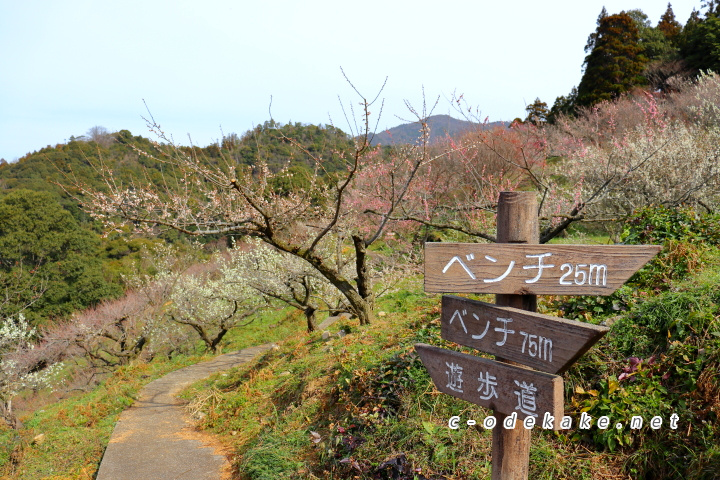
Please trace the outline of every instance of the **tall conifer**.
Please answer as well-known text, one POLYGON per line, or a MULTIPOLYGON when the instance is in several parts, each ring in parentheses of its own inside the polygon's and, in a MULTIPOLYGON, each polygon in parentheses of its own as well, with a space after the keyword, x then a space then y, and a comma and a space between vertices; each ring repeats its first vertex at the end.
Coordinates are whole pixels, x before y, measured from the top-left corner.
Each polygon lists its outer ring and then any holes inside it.
POLYGON ((671 3, 668 3, 667 10, 661 17, 657 27, 664 35, 669 40, 674 43, 679 33, 681 32, 682 28, 681 24, 677 21, 674 13, 672 9, 671 3))
POLYGON ((648 60, 642 55, 642 48, 639 43, 639 33, 636 23, 631 16, 624 12, 619 14, 600 16, 596 32, 590 36, 588 46, 592 46, 590 53, 586 56, 584 64, 585 70, 583 77, 578 87, 577 106, 591 106, 601 101, 613 99, 637 85, 645 83, 642 73, 648 60))

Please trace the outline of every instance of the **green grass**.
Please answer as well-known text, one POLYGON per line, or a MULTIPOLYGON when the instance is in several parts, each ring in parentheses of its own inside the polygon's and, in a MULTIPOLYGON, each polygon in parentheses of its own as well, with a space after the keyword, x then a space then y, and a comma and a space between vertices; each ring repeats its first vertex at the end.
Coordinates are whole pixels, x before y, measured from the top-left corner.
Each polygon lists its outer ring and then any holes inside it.
MULTIPOLYGON (((377 300, 375 323, 365 327, 352 320, 335 323, 329 331, 349 330, 348 335, 323 340, 320 332, 307 334, 303 314, 289 309, 266 312, 249 325, 235 329, 227 336, 224 352, 275 340, 281 348, 266 352, 247 365, 217 375, 193 385, 185 394, 195 411, 203 411, 201 426, 218 435, 233 451, 234 479, 294 478, 299 479, 392 478, 406 480, 415 478, 488 479, 491 472, 491 432, 472 428, 448 429, 447 422, 452 415, 481 422, 490 411, 437 392, 412 347, 417 341, 459 349, 439 338, 440 296, 423 294, 420 277, 407 279, 397 290, 377 300)), ((568 430, 558 433, 535 429, 530 454, 530 479, 658 478, 712 479, 720 469, 720 292, 720 252, 709 247, 701 263, 684 277, 649 286, 634 284, 622 295, 623 309, 617 310, 597 299, 543 298, 541 308, 552 315, 565 310, 593 322, 611 321, 611 332, 564 375, 566 412, 576 418, 582 410, 592 415, 679 414, 681 429, 637 432, 568 430), (629 356, 642 360, 636 370, 630 369, 629 356), (631 377, 619 380, 624 371, 631 377)), ((19 432, 0 429, 0 471, 9 478, 92 478, 118 413, 128 406, 141 385, 166 372, 202 358, 197 356, 130 365, 116 372, 94 391, 55 404, 24 418, 25 428, 19 432), (43 442, 32 442, 40 433, 45 435, 43 442)), ((586 237, 569 243, 590 243, 586 237)))
POLYGON ((136 394, 142 386, 172 370, 198 361, 199 357, 177 357, 173 361, 153 362, 149 364, 141 363, 120 368, 91 392, 60 401, 23 418, 24 428, 17 432, 9 430, 0 430, 0 469, 6 478, 35 479, 88 478, 93 477, 118 417, 121 412, 133 403, 136 394), (42 441, 37 441, 38 435, 42 435, 42 441), (12 457, 16 462, 8 461, 12 457))
POLYGON ((552 238, 548 243, 553 244, 571 244, 594 245, 606 245, 614 243, 608 234, 595 232, 591 233, 581 232, 576 232, 572 235, 552 238))
MULTIPOLYGON (((23 417, 24 428, 19 431, 10 430, 0 422, 0 478, 29 480, 40 479, 90 479, 94 477, 105 449, 120 413, 132 404, 139 390, 147 383, 173 370, 210 358, 204 354, 199 342, 195 347, 196 354, 175 356, 171 359, 158 357, 149 363, 136 362, 117 370, 90 392, 76 395, 43 408, 23 417)), ((295 315, 290 308, 265 312, 248 325, 237 328, 228 333, 223 351, 233 351, 255 345, 280 340, 304 330, 304 317, 295 315)))
MULTIPOLYGON (((376 309, 386 313, 366 328, 351 322, 349 336, 322 341, 319 333, 298 335, 282 343, 280 350, 268 352, 255 363, 194 385, 187 394, 200 399, 210 388, 218 393, 204 404, 203 426, 224 438, 235 450, 236 479, 301 478, 370 478, 374 475, 389 475, 377 478, 413 478, 399 475, 408 469, 426 475, 443 475, 449 478, 490 478, 491 432, 469 428, 449 429, 446 422, 452 415, 481 420, 490 414, 487 410, 437 392, 412 347, 417 341, 443 344, 439 332, 439 296, 424 295, 416 282, 409 290, 402 290, 382 299, 376 309), (395 459, 398 466, 386 466, 382 474, 379 469, 388 459, 395 459)), ((538 433, 539 441, 534 443, 532 468, 544 473, 537 478, 590 478, 597 467, 590 457, 568 458, 566 449, 552 436, 538 433)))
POLYGON ((299 332, 303 331, 306 327, 305 318, 300 311, 292 308, 283 308, 279 309, 269 309, 258 314, 250 321, 229 331, 223 341, 221 353, 226 353, 261 344, 280 341, 299 332))
MULTIPOLYGON (((399 290, 381 299, 375 312, 385 312, 370 327, 347 321, 351 334, 323 342, 319 333, 295 335, 254 363, 193 386, 187 395, 199 399, 198 406, 206 413, 202 426, 219 435, 234 451, 235 479, 296 478, 300 479, 391 478, 410 479, 420 474, 429 478, 490 479, 490 432, 466 428, 451 430, 446 426, 450 416, 481 420, 490 413, 484 409, 437 392, 413 351, 413 343, 422 342, 458 348, 439 339, 440 296, 425 295, 417 282, 408 282, 399 290), (212 401, 199 401, 208 389, 216 391, 212 401)), ((717 379, 720 346, 713 333, 720 317, 718 288, 720 255, 716 250, 693 276, 646 295, 630 295, 628 311, 615 312, 616 327, 566 374, 566 412, 576 418, 584 408, 596 418, 605 412, 602 405, 613 405, 609 415, 659 414, 665 417, 676 411, 684 420, 683 431, 661 430, 654 432, 648 428, 634 433, 592 430, 590 435, 573 429, 557 433, 537 429, 533 433, 530 462, 530 479, 638 478, 681 478, 706 479, 720 467, 717 442, 710 439, 719 434, 720 390, 717 379), (644 362, 631 380, 617 381, 632 354, 643 354, 644 362), (625 325, 642 326, 641 332, 626 330, 625 325)), ((544 305, 550 311, 558 305, 544 305)))

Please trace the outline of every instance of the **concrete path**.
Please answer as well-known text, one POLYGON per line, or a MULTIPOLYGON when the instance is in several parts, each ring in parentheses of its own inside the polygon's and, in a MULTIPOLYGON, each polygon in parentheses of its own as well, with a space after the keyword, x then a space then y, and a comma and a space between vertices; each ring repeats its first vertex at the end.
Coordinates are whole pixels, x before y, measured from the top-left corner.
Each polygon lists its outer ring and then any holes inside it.
POLYGON ((247 362, 260 353, 272 348, 273 344, 267 344, 215 357, 215 359, 180 369, 150 383, 143 388, 133 406, 122 413, 116 425, 100 465, 96 480, 223 480, 230 477, 230 466, 218 443, 213 445, 212 437, 195 430, 184 410, 184 403, 175 396, 185 387, 212 374, 247 362))

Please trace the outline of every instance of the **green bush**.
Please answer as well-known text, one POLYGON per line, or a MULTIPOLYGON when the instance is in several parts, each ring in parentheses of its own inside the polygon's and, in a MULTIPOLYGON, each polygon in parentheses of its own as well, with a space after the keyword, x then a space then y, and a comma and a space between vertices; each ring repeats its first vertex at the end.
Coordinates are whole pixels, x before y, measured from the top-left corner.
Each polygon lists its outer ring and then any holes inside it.
POLYGON ((700 242, 712 245, 720 245, 720 216, 716 214, 701 214, 692 207, 686 206, 674 208, 663 206, 650 206, 637 211, 631 218, 626 221, 621 238, 627 244, 662 244, 670 240, 696 242, 700 242))
POLYGON ((710 438, 720 438, 720 383, 718 376, 720 365, 720 291, 717 287, 719 276, 717 271, 707 270, 703 276, 694 278, 692 282, 673 283, 672 288, 629 306, 630 310, 611 325, 602 354, 604 366, 595 365, 598 375, 585 375, 586 383, 579 379, 571 394, 568 412, 577 418, 585 411, 595 420, 605 414, 613 421, 608 429, 573 430, 570 437, 577 440, 583 440, 605 450, 621 450, 629 456, 625 468, 632 478, 715 478, 707 473, 720 464, 717 449, 708 448, 710 438), (629 430, 628 423, 634 414, 644 418, 646 426, 638 430, 629 430), (663 418, 662 428, 655 430, 646 427, 653 415, 663 418), (677 430, 670 429, 667 424, 674 413, 679 417, 677 430), (614 428, 616 422, 622 423, 622 429, 614 428))
POLYGON ((701 214, 691 207, 682 207, 672 208, 664 206, 650 206, 636 212, 625 224, 621 238, 625 244, 654 244, 663 246, 662 250, 650 263, 631 278, 630 283, 639 287, 664 288, 672 280, 681 280, 701 267, 704 262, 703 257, 709 247, 720 245, 720 214, 701 214))
POLYGON ((705 258, 710 247, 720 245, 720 215, 701 214, 691 207, 672 208, 664 206, 650 206, 638 211, 625 222, 621 239, 626 244, 654 244, 663 246, 662 250, 646 265, 633 275, 625 285, 609 296, 585 296, 563 297, 553 302, 551 306, 555 309, 561 311, 564 318, 583 320, 588 320, 592 317, 604 317, 617 314, 628 309, 636 300, 650 292, 667 289, 672 281, 681 280, 700 269, 705 263, 705 258))
POLYGON ((689 339, 706 339, 720 331, 720 326, 717 318, 720 313, 718 302, 719 293, 716 284, 709 283, 698 286, 690 286, 678 291, 667 291, 636 305, 629 314, 621 318, 612 325, 611 340, 613 345, 621 354, 629 356, 648 356, 659 351, 664 351, 673 341, 681 341, 685 342, 689 339))

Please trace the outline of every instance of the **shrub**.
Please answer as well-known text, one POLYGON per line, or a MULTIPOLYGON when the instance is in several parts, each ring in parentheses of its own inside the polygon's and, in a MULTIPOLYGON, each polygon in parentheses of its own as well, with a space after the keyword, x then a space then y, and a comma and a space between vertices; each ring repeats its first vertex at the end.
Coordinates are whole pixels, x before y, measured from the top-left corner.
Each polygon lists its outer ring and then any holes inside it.
POLYGON ((700 214, 695 208, 687 206, 672 208, 665 206, 650 206, 637 211, 625 224, 622 239, 627 244, 662 244, 664 249, 644 268, 629 281, 639 287, 651 287, 656 288, 665 286, 673 279, 681 280, 688 275, 697 271, 702 264, 707 247, 720 245, 720 216, 716 214, 700 214))

